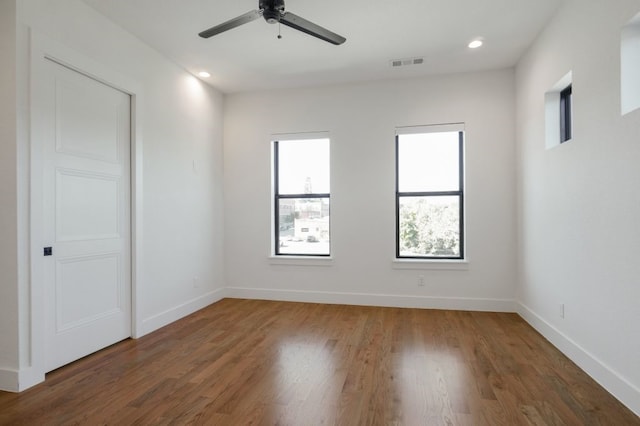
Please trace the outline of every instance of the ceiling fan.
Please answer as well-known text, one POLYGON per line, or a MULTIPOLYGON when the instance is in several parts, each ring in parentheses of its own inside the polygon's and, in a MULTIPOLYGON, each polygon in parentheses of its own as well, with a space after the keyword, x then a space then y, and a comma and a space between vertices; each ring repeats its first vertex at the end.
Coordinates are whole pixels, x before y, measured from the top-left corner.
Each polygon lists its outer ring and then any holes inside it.
POLYGON ((270 24, 279 23, 303 32, 335 45, 339 45, 345 42, 345 38, 322 27, 292 13, 285 11, 284 0, 259 0, 259 8, 249 12, 199 33, 199 37, 208 38, 234 28, 262 17, 270 24))

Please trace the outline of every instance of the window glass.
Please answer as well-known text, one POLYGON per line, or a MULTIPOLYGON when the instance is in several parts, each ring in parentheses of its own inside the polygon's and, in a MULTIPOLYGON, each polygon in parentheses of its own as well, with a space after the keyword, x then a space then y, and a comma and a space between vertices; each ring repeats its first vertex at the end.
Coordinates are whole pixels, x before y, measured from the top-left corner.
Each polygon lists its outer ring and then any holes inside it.
POLYGON ((432 257, 445 256, 460 257, 460 198, 456 196, 440 196, 426 197, 401 197, 399 211, 400 255, 410 257, 432 257))
POLYGON ((568 142, 572 137, 572 86, 570 85, 560 92, 560 143, 568 142))
POLYGON ((316 139, 314 140, 278 141, 279 168, 278 173, 279 194, 329 193, 330 184, 329 155, 329 139, 316 139))
POLYGON ((402 135, 398 150, 399 176, 399 192, 436 191, 458 190, 459 186, 459 167, 458 132, 447 132, 445 133, 430 133, 402 135))
POLYGON ((294 199, 279 199, 280 216, 279 229, 279 254, 288 255, 328 255, 330 251, 329 217, 329 198, 298 198, 294 199))

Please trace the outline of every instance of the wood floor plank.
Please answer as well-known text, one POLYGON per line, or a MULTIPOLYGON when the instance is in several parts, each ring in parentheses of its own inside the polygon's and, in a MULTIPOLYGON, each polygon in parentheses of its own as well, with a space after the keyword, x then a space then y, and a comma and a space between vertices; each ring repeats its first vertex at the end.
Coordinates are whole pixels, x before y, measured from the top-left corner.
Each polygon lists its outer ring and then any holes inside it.
POLYGON ((50 373, 45 382, 20 394, 0 392, 0 425, 248 425, 622 425, 640 425, 640 420, 515 314, 365 307, 226 299, 138 340, 126 340, 50 373))

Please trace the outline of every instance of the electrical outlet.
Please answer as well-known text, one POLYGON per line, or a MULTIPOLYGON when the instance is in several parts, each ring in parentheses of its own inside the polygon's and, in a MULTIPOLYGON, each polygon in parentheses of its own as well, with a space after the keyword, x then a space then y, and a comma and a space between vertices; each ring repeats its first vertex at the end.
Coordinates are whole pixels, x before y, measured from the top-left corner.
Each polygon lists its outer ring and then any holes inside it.
POLYGON ((197 276, 193 278, 193 287, 195 288, 199 288, 200 286, 199 278, 197 276))
POLYGON ((560 318, 565 318, 565 307, 564 303, 561 303, 560 306, 559 315, 560 313, 560 318))
POLYGON ((418 286, 420 287, 424 287, 425 285, 425 279, 424 275, 419 275, 418 280, 418 286))

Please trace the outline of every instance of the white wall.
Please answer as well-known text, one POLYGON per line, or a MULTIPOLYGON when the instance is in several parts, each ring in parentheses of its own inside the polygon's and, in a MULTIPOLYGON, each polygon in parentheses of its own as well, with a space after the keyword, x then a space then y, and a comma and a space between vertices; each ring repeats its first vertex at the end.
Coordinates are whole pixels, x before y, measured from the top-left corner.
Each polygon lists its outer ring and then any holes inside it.
POLYGON ((640 110, 620 116, 620 30, 640 9, 640 2, 632 0, 605 2, 597 0, 577 0, 566 3, 517 67, 517 132, 519 151, 519 295, 521 314, 598 381, 636 412, 640 413, 640 247, 640 166, 640 110), (549 150, 545 150, 544 129, 544 94, 560 77, 573 70, 574 125, 573 140, 549 150), (565 304, 565 318, 560 317, 560 304, 565 304))
POLYGON ((17 148, 16 144, 17 132, 16 55, 16 9, 15 0, 0 0, 0 65, 0 126, 0 344, 0 380, 11 380, 10 372, 18 369, 18 353, 16 349, 18 344, 18 267, 17 256, 18 252, 17 239, 17 148))
POLYGON ((225 269, 229 295, 245 297, 361 304, 502 310, 512 310, 515 285, 515 143, 514 114, 515 98, 513 69, 493 72, 338 86, 231 95, 225 101, 225 226, 227 230, 225 269), (403 270, 391 266, 395 254, 394 139, 396 126, 466 122, 466 189, 468 270, 403 270), (329 130, 331 139, 331 214, 332 262, 325 266, 280 265, 269 260, 271 244, 271 198, 270 135, 275 133, 312 132, 329 130), (425 275, 426 287, 418 287, 418 275, 425 275))
MULTIPOLYGON (((138 245, 136 294, 138 335, 147 333, 220 298, 223 288, 222 129, 223 95, 187 73, 80 1, 74 0, 26 0, 18 2, 17 51, 18 75, 29 75, 29 31, 36 38, 55 43, 94 63, 103 64, 108 73, 125 76, 139 88, 136 94, 137 112, 135 118, 139 158, 135 168, 143 185, 133 209, 141 209, 137 226, 138 245)), ((15 242, 21 219, 16 219, 16 198, 28 199, 27 185, 16 184, 16 170, 29 170, 30 159, 21 157, 16 161, 16 145, 22 149, 30 144, 28 132, 17 131, 13 128, 3 129, 2 159, 2 201, 2 279, 0 310, 3 314, 0 335, 0 389, 25 388, 25 383, 15 384, 7 377, 38 365, 32 366, 34 342, 18 340, 16 336, 29 336, 35 312, 29 312, 32 283, 26 280, 18 282, 17 272, 25 265, 15 265, 19 246, 29 240, 27 236, 15 242), (16 321, 19 314, 17 306, 26 307, 25 321, 16 321), (5 144, 5 133, 9 139, 5 144)), ((9 103, 28 98, 29 80, 18 81, 16 94, 8 98, 3 95, 12 92, 3 73, 0 83, 2 118, 6 109, 13 113, 18 123, 29 123, 29 108, 11 108, 9 103)), ((1 39, 0 56, 10 55, 12 37, 3 34, 11 29, 5 26, 7 1, 1 3, 1 39)), ((28 267, 29 258, 20 261, 28 267)))

